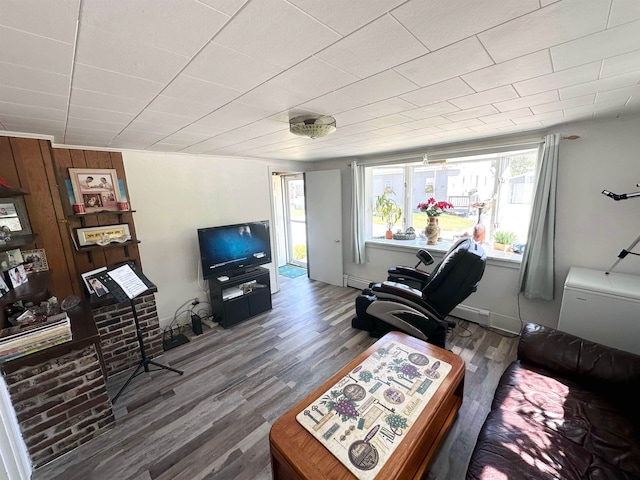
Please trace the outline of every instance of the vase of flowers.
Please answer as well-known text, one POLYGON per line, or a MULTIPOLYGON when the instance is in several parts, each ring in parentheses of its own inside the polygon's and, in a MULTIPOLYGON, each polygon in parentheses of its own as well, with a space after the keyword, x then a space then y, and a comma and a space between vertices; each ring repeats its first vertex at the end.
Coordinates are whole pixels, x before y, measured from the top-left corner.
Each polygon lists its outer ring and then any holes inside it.
POLYGON ((439 216, 446 212, 446 210, 453 208, 453 205, 445 201, 440 201, 438 202, 432 197, 427 200, 427 202, 418 204, 417 208, 422 212, 427 214, 429 221, 425 229, 425 235, 427 239, 427 244, 432 245, 437 244, 441 230, 439 224, 439 216))

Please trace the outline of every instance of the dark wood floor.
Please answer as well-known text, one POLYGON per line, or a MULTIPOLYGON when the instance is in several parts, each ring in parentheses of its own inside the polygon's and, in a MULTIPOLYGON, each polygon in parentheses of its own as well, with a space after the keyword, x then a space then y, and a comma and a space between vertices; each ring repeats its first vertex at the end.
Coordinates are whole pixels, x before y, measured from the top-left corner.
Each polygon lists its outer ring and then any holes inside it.
MULTIPOLYGON (((145 373, 135 378, 115 404, 116 426, 110 431, 36 471, 32 480, 59 479, 151 480, 242 479, 270 479, 268 435, 272 423, 295 403, 374 342, 366 333, 350 327, 357 290, 331 286, 302 277, 291 279, 281 277, 281 291, 273 295, 273 310, 226 330, 216 326, 186 344, 166 352, 157 361, 186 371, 183 376, 164 370, 145 373)), ((465 396, 458 417, 425 478, 429 480, 463 479, 467 463, 481 425, 488 411, 495 386, 506 365, 515 358, 517 339, 503 336, 462 320, 449 338, 447 347, 466 361, 465 396)), ((112 398, 130 375, 126 373, 109 380, 108 388, 112 398)))

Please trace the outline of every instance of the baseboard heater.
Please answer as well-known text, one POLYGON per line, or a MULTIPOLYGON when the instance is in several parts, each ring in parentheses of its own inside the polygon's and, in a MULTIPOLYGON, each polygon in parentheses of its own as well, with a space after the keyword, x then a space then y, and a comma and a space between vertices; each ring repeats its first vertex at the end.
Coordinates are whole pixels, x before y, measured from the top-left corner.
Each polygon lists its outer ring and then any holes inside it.
POLYGON ((490 311, 460 304, 453 309, 450 315, 470 321, 481 325, 490 326, 490 311))

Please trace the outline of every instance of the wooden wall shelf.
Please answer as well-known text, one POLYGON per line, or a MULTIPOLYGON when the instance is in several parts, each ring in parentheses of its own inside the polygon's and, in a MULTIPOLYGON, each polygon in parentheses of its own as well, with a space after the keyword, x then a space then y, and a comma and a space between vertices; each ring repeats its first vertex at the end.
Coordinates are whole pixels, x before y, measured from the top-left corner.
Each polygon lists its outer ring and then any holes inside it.
POLYGON ((0 252, 6 251, 31 245, 34 243, 37 236, 37 234, 29 234, 25 235, 17 235, 13 236, 9 242, 4 243, 0 243, 0 252))

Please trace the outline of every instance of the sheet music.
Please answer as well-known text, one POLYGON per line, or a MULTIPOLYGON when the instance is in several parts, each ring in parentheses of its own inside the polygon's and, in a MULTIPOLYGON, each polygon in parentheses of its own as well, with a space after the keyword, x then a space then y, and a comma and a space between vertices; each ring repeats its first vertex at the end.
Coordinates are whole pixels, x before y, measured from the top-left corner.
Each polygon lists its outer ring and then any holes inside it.
POLYGON ((148 288, 129 265, 124 265, 113 270, 109 271, 109 275, 122 289, 131 300, 138 295, 147 290, 148 288))

